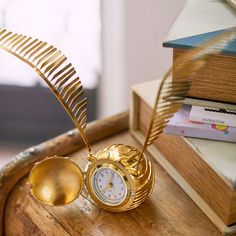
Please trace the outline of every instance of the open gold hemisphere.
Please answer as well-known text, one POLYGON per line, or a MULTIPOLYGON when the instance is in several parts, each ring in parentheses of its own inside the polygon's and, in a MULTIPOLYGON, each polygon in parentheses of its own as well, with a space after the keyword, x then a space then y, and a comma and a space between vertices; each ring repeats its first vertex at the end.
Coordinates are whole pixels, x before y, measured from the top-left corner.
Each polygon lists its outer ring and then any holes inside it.
POLYGON ((80 194, 82 190, 83 186, 83 175, 81 169, 72 161, 68 159, 61 157, 54 156, 54 157, 44 159, 44 160, 36 164, 32 169, 29 176, 29 184, 30 190, 32 194, 36 199, 44 204, 49 205, 62 205, 67 204, 75 200, 80 194))

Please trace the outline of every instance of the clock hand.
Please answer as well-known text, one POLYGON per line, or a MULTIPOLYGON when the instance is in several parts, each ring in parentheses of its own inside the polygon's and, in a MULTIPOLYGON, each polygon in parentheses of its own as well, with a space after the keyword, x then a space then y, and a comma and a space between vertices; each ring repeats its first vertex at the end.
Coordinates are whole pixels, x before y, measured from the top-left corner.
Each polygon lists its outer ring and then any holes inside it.
POLYGON ((110 182, 112 189, 112 194, 114 198, 115 199, 116 199, 117 193, 116 189, 112 187, 114 187, 113 181, 114 177, 114 173, 112 173, 111 176, 110 182), (114 192, 115 192, 115 193, 114 194, 114 192))
POLYGON ((112 188, 112 183, 109 182, 104 188, 103 190, 102 188, 102 192, 105 193, 106 190, 110 188, 112 188))
POLYGON ((112 193, 114 197, 115 199, 117 195, 117 192, 115 188, 112 188, 112 193), (114 193, 115 193, 115 194, 114 195, 114 193))
POLYGON ((113 182, 114 176, 114 172, 112 175, 112 184, 113 182))
POLYGON ((111 173, 110 178, 109 184, 110 183, 114 182, 113 181, 114 175, 114 173, 111 173))

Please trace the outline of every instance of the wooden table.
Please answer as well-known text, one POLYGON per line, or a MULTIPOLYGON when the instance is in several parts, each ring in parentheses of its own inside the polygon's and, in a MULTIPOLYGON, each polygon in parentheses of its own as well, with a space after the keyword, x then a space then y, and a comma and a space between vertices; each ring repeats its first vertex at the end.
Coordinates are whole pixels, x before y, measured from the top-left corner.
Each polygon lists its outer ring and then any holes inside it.
MULTIPOLYGON (((113 235, 117 236, 124 235, 147 236, 151 235, 155 236, 160 235, 195 235, 200 236, 217 235, 221 235, 217 229, 193 202, 170 177, 152 158, 149 154, 148 157, 153 161, 156 173, 156 183, 153 194, 145 203, 138 208, 129 212, 119 213, 113 213, 107 212, 97 207, 85 193, 75 201, 69 205, 60 207, 50 207, 41 205, 30 196, 26 190, 25 185, 29 171, 34 163, 39 160, 48 155, 52 155, 56 153, 64 156, 68 155, 83 168, 86 164, 86 149, 82 148, 83 144, 76 130, 67 133, 40 145, 32 148, 18 155, 14 161, 0 171, 0 215, 2 222, 0 229, 7 235, 13 236, 16 235, 56 235, 60 236, 67 235, 85 235, 108 236, 113 235)), ((136 140, 132 137, 128 131, 128 115, 126 113, 104 120, 95 122, 89 125, 87 132, 89 139, 93 145, 93 152, 109 144, 120 143, 128 144, 136 147, 140 147, 136 140)))

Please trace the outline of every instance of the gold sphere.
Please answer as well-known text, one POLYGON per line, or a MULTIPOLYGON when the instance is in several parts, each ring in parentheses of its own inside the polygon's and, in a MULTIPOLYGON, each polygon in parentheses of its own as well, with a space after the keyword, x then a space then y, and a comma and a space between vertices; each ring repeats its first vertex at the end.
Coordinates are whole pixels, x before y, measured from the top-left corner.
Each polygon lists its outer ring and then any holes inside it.
POLYGON ((106 210, 113 212, 118 212, 127 211, 133 209, 137 207, 141 204, 149 197, 152 192, 154 186, 155 180, 155 175, 153 167, 151 162, 147 159, 146 155, 141 153, 138 149, 128 145, 120 144, 115 144, 104 148, 99 151, 95 154, 96 159, 91 161, 86 168, 86 184, 87 190, 90 195, 97 205, 106 210), (104 167, 108 167, 116 169, 117 171, 119 170, 124 173, 126 186, 127 186, 127 197, 119 205, 113 206, 106 204, 97 197, 93 189, 92 179, 95 172, 98 168, 102 168, 104 167))
POLYGON ((82 190, 83 184, 83 175, 80 168, 73 162, 71 160, 60 157, 54 156, 56 157, 47 158, 40 162, 35 165, 32 169, 29 176, 29 184, 32 195, 39 201, 47 205, 62 205, 70 203, 78 197, 82 190))

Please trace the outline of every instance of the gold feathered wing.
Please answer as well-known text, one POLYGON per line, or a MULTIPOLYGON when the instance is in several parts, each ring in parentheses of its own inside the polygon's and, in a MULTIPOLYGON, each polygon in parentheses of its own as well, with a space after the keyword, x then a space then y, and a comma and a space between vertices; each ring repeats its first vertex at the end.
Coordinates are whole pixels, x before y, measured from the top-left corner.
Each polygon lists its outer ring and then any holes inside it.
MULTIPOLYGON (((232 28, 232 29, 223 33, 211 40, 210 40, 194 49, 191 50, 184 56, 176 60, 174 64, 175 80, 172 80, 172 75, 173 67, 166 73, 162 80, 158 89, 156 98, 151 117, 149 126, 141 153, 143 154, 147 147, 153 143, 153 141, 157 139, 164 130, 168 123, 170 119, 178 110, 181 106, 189 90, 191 85, 189 78, 193 76, 205 63, 206 55, 212 54, 216 54, 220 52, 232 41, 236 38, 236 28, 232 28)), ((140 155, 140 161, 142 155, 140 155)))
POLYGON ((90 153, 91 149, 85 133, 86 125, 86 117, 87 99, 84 95, 83 87, 74 67, 67 60, 66 56, 59 50, 55 47, 45 42, 20 34, 16 34, 5 29, 0 29, 0 47, 18 58, 33 68, 47 84, 51 90, 60 102, 72 120, 79 131, 90 153))

